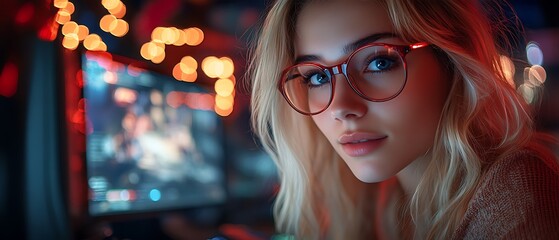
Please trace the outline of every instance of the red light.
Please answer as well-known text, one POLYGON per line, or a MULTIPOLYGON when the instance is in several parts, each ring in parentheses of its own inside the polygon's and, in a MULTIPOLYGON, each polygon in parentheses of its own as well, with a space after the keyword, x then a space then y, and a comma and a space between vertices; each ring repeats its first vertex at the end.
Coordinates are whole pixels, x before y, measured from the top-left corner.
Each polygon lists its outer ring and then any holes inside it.
POLYGON ((34 14, 35 10, 33 4, 29 3, 28 3, 19 8, 19 9, 16 14, 15 19, 15 23, 21 25, 22 25, 26 24, 30 22, 34 14))
POLYGON ((40 29, 38 33, 38 37, 43 40, 48 41, 54 41, 56 38, 58 31, 59 24, 53 19, 51 19, 45 23, 40 29))
POLYGON ((18 69, 16 65, 10 62, 9 62, 7 63, 6 63, 0 74, 0 95, 7 97, 12 97, 16 93, 18 82, 18 69))

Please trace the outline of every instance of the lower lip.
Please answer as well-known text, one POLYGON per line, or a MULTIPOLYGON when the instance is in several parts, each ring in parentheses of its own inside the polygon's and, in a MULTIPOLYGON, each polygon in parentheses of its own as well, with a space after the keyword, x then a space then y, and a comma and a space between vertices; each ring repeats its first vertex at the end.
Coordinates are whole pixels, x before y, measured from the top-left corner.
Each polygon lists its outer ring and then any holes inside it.
POLYGON ((342 144, 342 148, 346 154, 352 157, 360 157, 368 154, 374 151, 380 147, 384 142, 386 138, 383 138, 379 139, 373 140, 357 143, 352 143, 342 144))

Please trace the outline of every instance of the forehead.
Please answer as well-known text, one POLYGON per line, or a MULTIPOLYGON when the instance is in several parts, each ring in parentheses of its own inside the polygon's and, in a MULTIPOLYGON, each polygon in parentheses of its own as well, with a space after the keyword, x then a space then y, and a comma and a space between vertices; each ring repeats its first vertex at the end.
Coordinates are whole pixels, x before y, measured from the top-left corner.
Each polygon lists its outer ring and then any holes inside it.
POLYGON ((304 6, 297 18, 295 43, 296 55, 316 55, 326 59, 331 58, 336 58, 341 52, 346 45, 373 34, 378 33, 393 32, 393 27, 384 6, 377 1, 369 0, 330 0, 328 1, 311 1, 304 6))

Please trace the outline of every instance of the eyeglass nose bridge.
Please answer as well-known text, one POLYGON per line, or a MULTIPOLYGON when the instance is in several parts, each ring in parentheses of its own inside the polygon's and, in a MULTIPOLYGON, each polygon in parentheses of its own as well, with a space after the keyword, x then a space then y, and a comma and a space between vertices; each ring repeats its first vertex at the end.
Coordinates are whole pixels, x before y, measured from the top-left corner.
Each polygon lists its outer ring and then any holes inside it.
POLYGON ((357 95, 364 99, 369 99, 359 90, 358 90, 350 78, 347 73, 347 68, 348 64, 347 62, 343 62, 343 63, 336 65, 326 69, 326 73, 330 78, 332 82, 332 98, 334 97, 336 82, 334 76, 340 74, 342 74, 350 87, 357 95))

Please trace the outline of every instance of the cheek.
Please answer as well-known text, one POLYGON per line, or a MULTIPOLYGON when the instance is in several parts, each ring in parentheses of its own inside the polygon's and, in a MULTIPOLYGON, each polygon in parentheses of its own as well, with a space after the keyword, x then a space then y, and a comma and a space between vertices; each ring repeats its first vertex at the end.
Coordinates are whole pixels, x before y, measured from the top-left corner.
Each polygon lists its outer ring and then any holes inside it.
POLYGON ((421 64, 423 70, 411 68, 410 72, 415 74, 408 75, 408 81, 404 90, 399 96, 391 101, 386 102, 377 113, 384 119, 383 122, 387 124, 389 128, 400 143, 402 149, 409 149, 417 153, 423 154, 432 146, 441 115, 442 110, 448 95, 450 83, 449 79, 437 65, 427 67, 426 64, 421 64))

